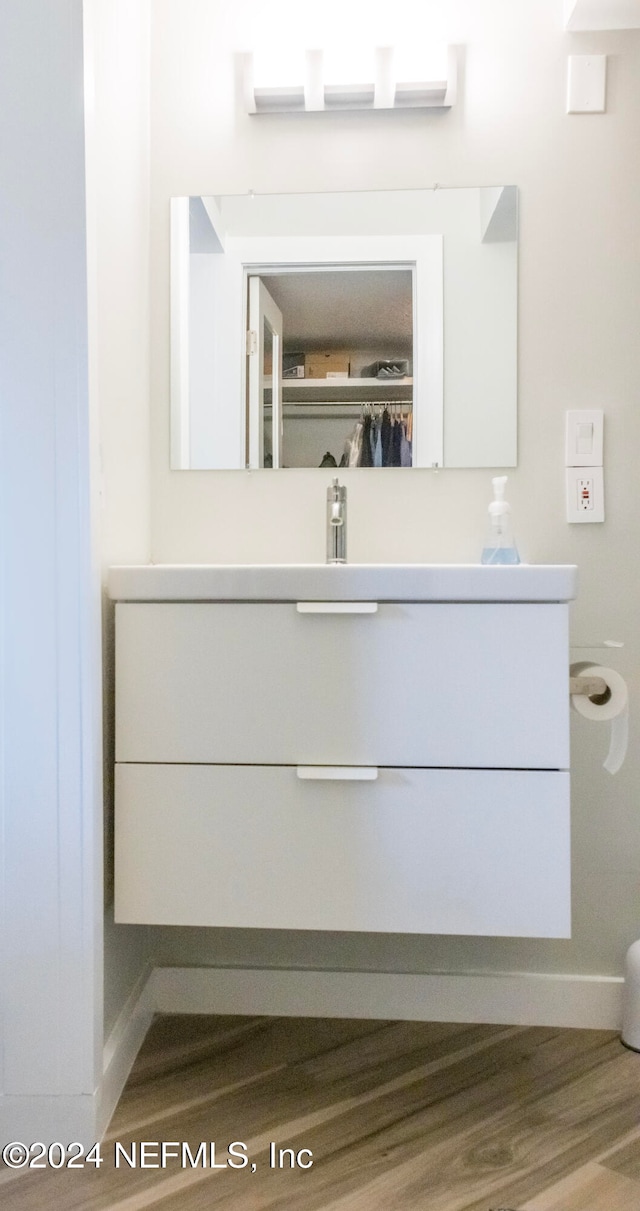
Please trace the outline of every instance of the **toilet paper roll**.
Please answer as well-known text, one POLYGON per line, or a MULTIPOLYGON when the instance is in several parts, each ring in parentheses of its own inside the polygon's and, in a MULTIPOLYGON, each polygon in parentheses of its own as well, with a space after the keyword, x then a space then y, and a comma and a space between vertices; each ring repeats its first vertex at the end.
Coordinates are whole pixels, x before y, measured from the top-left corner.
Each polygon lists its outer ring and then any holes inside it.
POLYGON ((579 714, 593 722, 610 722, 610 741, 608 754, 603 764, 607 771, 614 775, 621 768, 626 755, 628 743, 628 692, 625 680, 618 672, 606 667, 585 662, 579 662, 571 665, 570 676, 583 676, 600 677, 605 681, 610 694, 605 702, 598 703, 585 695, 571 695, 571 707, 579 714))

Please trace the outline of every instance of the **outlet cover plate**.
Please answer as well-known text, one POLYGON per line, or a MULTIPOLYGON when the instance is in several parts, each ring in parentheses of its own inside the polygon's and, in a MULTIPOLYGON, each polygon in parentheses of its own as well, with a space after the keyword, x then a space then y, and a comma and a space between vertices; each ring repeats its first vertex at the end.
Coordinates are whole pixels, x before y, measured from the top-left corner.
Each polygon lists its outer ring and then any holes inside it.
POLYGON ((604 522, 604 486, 603 467, 566 467, 566 495, 567 523, 599 523, 604 522))
POLYGON ((568 60, 567 101, 567 113, 605 113, 606 77, 606 55, 569 55, 568 60))

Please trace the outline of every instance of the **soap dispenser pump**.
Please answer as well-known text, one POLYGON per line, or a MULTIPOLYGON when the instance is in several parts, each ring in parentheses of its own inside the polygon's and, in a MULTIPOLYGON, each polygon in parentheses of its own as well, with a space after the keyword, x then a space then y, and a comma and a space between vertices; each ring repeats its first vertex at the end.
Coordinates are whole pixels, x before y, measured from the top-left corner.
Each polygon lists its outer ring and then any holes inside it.
POLYGON ((499 476, 492 479, 494 498, 489 507, 489 531, 481 556, 481 563, 487 565, 511 565, 520 563, 520 558, 514 540, 511 517, 511 507, 505 499, 505 488, 508 476, 499 476))

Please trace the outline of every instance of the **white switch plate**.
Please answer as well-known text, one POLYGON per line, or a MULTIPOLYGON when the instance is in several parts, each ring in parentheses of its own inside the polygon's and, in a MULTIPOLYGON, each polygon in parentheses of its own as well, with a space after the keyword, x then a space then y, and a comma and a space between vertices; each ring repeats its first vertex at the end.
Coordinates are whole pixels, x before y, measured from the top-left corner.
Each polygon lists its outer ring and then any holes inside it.
POLYGON ((570 55, 568 59, 567 102, 567 113, 601 113, 605 111, 606 73, 606 55, 570 55))
POLYGON ((566 495, 567 523, 595 523, 604 522, 604 488, 603 467, 566 467, 566 495))
POLYGON ((589 410, 570 410, 566 412, 565 441, 565 465, 569 467, 590 466, 603 466, 603 438, 604 414, 602 409, 591 409, 589 410))

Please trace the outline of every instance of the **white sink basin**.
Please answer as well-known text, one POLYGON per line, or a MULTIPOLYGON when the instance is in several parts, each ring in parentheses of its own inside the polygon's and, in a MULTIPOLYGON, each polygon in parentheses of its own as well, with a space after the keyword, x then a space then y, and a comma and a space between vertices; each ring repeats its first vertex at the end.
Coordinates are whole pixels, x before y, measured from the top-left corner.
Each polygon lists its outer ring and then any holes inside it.
POLYGON ((110 568, 108 586, 111 599, 132 601, 312 600, 557 602, 574 599, 577 589, 577 568, 573 565, 527 565, 488 567, 476 564, 267 564, 263 565, 143 565, 119 566, 110 568))

